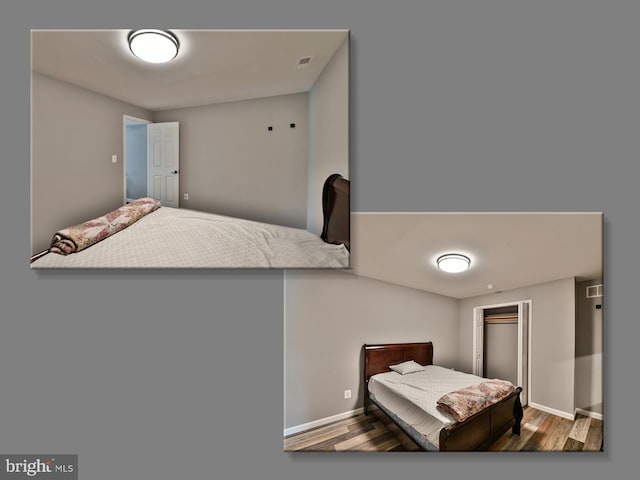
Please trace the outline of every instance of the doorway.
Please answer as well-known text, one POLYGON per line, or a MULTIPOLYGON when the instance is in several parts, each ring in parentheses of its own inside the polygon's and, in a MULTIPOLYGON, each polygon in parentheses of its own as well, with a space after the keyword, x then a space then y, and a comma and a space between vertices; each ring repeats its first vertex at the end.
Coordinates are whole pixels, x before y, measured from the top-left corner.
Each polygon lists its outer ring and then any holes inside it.
POLYGON ((513 302, 475 307, 473 311, 473 374, 483 377, 509 380, 516 385, 522 387, 521 401, 523 405, 527 405, 530 397, 530 378, 531 372, 530 363, 531 318, 532 300, 513 302))
POLYGON ((123 137, 124 141, 123 170, 124 174, 123 193, 123 204, 142 197, 149 197, 159 200, 163 206, 179 208, 179 122, 154 123, 146 120, 124 115, 123 120, 123 137))
POLYGON ((124 203, 128 203, 138 198, 147 197, 147 181, 148 169, 147 165, 148 159, 148 136, 147 132, 149 121, 125 115, 123 120, 124 126, 124 147, 123 164, 125 181, 124 182, 124 203))

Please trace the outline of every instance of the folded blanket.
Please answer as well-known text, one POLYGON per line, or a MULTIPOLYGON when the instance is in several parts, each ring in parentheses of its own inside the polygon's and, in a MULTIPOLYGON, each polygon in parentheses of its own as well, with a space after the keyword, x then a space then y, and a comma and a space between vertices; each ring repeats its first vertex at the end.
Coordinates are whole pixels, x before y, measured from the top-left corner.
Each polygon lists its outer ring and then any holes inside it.
POLYGON ((439 398, 437 402, 438 407, 451 415, 458 422, 463 421, 472 415, 499 401, 514 391, 515 388, 513 384, 507 381, 496 379, 490 379, 479 384, 463 388, 446 394, 439 398))
POLYGON ((161 205, 159 201, 151 198, 140 198, 105 215, 80 224, 63 229, 54 234, 49 251, 63 255, 80 251, 118 232, 137 221, 144 216, 158 209, 161 205))

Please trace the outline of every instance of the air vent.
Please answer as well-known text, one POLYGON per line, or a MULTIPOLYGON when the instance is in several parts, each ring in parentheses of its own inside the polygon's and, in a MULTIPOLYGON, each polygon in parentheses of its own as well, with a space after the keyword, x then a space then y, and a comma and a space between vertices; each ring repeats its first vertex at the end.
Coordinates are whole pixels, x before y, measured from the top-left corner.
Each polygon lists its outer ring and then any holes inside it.
POLYGON ((311 56, 307 56, 299 58, 296 64, 296 69, 303 69, 308 67, 311 62, 312 58, 311 56))
POLYGON ((601 284, 599 285, 587 286, 586 289, 586 298, 593 298, 602 297, 603 295, 603 285, 601 284))

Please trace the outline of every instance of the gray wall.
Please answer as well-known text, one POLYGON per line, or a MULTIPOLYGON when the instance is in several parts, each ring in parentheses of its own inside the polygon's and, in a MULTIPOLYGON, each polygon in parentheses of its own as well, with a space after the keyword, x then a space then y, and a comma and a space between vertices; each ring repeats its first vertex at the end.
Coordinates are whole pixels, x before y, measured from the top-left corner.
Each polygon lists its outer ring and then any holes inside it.
POLYGON ((123 114, 151 120, 151 112, 70 84, 34 73, 32 77, 31 117, 32 122, 31 181, 31 254, 47 249, 52 236, 56 230, 94 218, 122 205, 124 184, 123 159, 123 114), (118 156, 118 163, 112 163, 110 157, 114 154, 118 156))
POLYGON ((434 363, 456 368, 458 353, 458 300, 337 271, 294 272, 288 270, 285 274, 284 366, 285 429, 361 407, 363 403, 362 377, 363 369, 362 345, 366 343, 434 341, 434 363), (352 389, 352 398, 346 401, 342 395, 346 389, 352 389))
POLYGON ((147 124, 141 124, 131 123, 126 126, 127 145, 126 145, 127 197, 135 199, 147 196, 147 124))
POLYGON ((308 94, 301 93, 158 112, 154 116, 154 122, 180 121, 180 203, 182 207, 300 228, 306 228, 308 141, 308 94), (183 200, 183 193, 189 193, 189 200, 183 200), (290 128, 290 123, 296 123, 296 128, 290 128), (268 131, 267 126, 273 126, 273 131, 268 131))
POLYGON ((319 235, 322 231, 323 221, 321 199, 323 183, 328 176, 334 173, 341 173, 345 178, 349 178, 349 37, 347 37, 315 83, 309 95, 310 136, 307 210, 307 229, 319 235))
POLYGON ((586 286, 601 284, 602 279, 594 280, 576 283, 576 348, 575 393, 575 406, 582 409, 602 413, 603 409, 602 404, 603 400, 602 389, 603 382, 602 371, 603 366, 602 309, 596 309, 596 305, 603 305, 603 298, 586 298, 586 286))
POLYGON ((532 299, 532 309, 530 313, 531 339, 531 374, 529 391, 531 402, 572 415, 574 411, 575 333, 575 278, 570 278, 487 295, 460 300, 459 358, 460 368, 470 373, 472 369, 473 307, 532 299))

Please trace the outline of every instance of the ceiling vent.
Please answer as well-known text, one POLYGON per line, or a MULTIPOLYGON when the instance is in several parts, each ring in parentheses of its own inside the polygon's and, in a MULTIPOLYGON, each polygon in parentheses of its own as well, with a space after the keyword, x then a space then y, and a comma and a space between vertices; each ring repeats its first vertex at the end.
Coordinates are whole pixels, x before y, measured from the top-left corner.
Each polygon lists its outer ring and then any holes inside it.
POLYGON ((602 297, 603 295, 603 286, 604 285, 600 284, 599 285, 587 286, 586 289, 586 298, 593 298, 602 297))
POLYGON ((308 67, 311 62, 312 58, 312 56, 307 56, 299 58, 296 64, 296 69, 303 69, 308 67))

